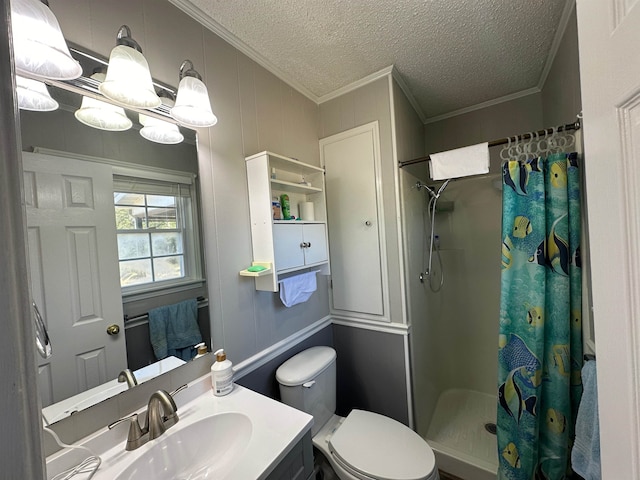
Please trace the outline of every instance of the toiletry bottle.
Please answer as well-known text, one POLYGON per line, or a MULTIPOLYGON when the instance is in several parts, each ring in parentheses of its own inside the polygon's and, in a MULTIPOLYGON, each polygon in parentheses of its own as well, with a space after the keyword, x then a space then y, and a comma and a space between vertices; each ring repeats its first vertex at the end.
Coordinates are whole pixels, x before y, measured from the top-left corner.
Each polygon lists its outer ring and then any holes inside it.
POLYGON ((284 220, 288 220, 291 219, 290 210, 290 204, 289 197, 287 194, 283 194, 280 196, 280 200, 282 212, 282 216, 284 220))
POLYGON ((231 392, 233 388, 233 377, 232 362, 226 358, 226 355, 223 349, 215 351, 216 359, 211 368, 211 377, 214 396, 224 396, 231 392))
POLYGON ((274 196, 272 200, 272 212, 273 220, 281 220, 281 205, 279 201, 278 202, 278 197, 274 196))
POLYGON ((203 342, 194 346, 197 352, 196 356, 193 358, 198 358, 203 356, 207 354, 207 348, 206 344, 203 342))

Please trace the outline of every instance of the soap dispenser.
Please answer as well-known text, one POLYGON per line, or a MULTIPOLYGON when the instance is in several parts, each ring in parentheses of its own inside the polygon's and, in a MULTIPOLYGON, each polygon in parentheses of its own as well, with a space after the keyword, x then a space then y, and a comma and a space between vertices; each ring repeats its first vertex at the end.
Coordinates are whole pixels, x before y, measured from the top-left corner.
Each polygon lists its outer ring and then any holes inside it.
POLYGON ((206 355, 208 353, 206 344, 203 342, 194 346, 194 349, 196 349, 196 355, 194 358, 196 359, 206 355))
POLYGON ((216 359, 211 368, 211 376, 213 391, 214 396, 224 396, 231 392, 233 388, 233 377, 232 362, 228 360, 223 349, 220 349, 215 352, 216 359))

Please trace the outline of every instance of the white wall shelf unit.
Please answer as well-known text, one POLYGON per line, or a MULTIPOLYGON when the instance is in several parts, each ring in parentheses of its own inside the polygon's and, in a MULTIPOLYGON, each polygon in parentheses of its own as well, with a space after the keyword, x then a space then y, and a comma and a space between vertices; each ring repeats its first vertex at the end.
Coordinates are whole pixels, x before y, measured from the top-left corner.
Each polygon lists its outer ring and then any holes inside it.
MULTIPOLYGON (((277 292, 279 276, 313 267, 320 270, 320 274, 329 275, 328 243, 326 222, 327 218, 325 190, 324 169, 301 162, 296 159, 265 151, 246 158, 253 255, 252 265, 272 265, 270 269, 254 276, 257 290, 277 292), (296 219, 282 220, 273 218, 272 199, 279 199, 284 194, 289 195, 290 213, 296 219), (313 202, 314 219, 300 219, 299 204, 303 202, 313 202)), ((248 271, 244 270, 241 275, 247 276, 248 271)))

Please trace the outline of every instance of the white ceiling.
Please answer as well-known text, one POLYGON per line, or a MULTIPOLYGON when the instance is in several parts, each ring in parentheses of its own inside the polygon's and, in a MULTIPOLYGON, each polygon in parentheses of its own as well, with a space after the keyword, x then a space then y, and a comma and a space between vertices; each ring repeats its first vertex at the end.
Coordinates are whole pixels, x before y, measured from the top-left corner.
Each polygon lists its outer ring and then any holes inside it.
POLYGON ((412 96, 423 120, 430 121, 486 104, 538 91, 546 77, 574 0, 198 0, 170 0, 292 86, 317 102, 330 98, 334 93, 393 64, 412 96))

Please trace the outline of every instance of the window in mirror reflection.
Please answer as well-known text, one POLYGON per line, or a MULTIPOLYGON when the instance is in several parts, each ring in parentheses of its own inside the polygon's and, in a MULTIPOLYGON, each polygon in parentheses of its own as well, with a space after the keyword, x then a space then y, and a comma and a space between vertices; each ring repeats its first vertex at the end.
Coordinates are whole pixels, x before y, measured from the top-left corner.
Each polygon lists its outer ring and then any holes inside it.
POLYGON ((124 292, 131 287, 150 285, 155 286, 195 279, 199 260, 193 241, 197 227, 192 220, 197 217, 193 210, 192 189, 187 185, 127 177, 115 176, 114 181, 114 199, 121 286, 124 292))

